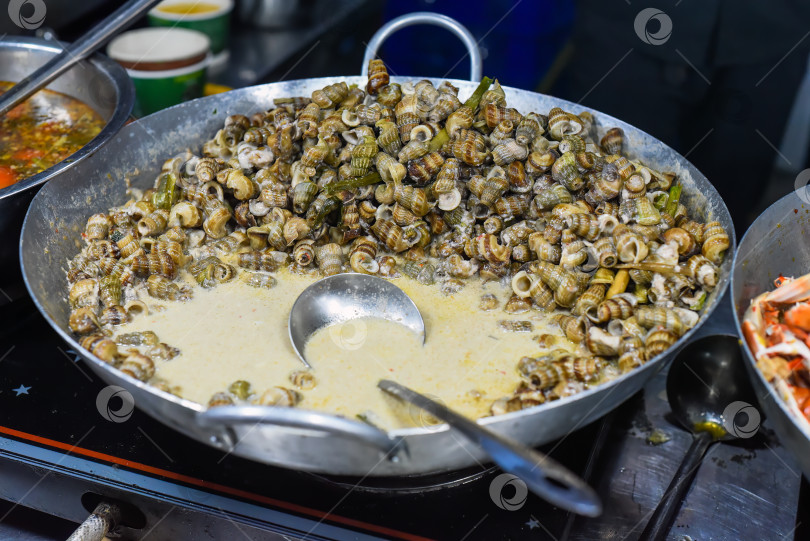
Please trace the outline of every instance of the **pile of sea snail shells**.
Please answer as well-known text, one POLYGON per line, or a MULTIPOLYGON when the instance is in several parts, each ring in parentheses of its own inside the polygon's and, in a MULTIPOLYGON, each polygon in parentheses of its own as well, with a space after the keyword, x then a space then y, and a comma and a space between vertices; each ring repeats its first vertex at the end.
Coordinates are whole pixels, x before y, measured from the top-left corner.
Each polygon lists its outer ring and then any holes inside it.
MULTIPOLYGON (((194 292, 179 279, 181 270, 189 271, 203 288, 238 277, 256 288, 276 285, 273 273, 283 267, 317 277, 352 271, 394 278, 403 274, 450 295, 464 287, 467 278, 501 281, 513 294, 501 309, 495 295, 484 295, 480 308, 516 314, 532 310, 546 311, 576 348, 554 347, 553 336, 538 337, 547 355, 519 360, 520 383, 512 395, 495 400, 490 412, 498 414, 540 404, 598 383, 604 375, 628 372, 670 347, 696 321, 707 296, 715 286, 729 237, 718 222, 697 223, 680 201, 680 186, 673 174, 656 171, 625 156, 623 131, 613 127, 595 144, 593 118, 588 112, 576 115, 556 107, 546 112, 520 112, 508 106, 504 89, 487 77, 463 104, 451 83, 394 84, 381 61, 371 60, 366 90, 339 82, 314 91, 310 98, 276 99, 270 111, 230 116, 198 156, 188 152, 166 161, 154 187, 141 198, 88 219, 84 249, 70 264, 71 329, 83 336, 83 346, 130 375, 149 381, 155 368, 145 349, 119 350, 111 330, 143 309, 139 291, 159 299, 185 299, 194 292)), ((506 319, 500 323, 504 331, 532 332, 532 322, 506 319)), ((286 406, 299 402, 286 396, 286 406)))

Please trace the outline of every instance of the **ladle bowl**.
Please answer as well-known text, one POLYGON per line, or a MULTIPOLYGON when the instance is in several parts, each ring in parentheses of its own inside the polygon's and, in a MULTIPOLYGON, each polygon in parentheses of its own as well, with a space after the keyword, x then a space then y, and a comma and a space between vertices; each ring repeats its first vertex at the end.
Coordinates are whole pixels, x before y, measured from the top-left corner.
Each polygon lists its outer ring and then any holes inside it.
POLYGON ((311 367, 305 356, 305 345, 315 332, 326 327, 364 318, 380 318, 405 326, 413 332, 424 342, 425 336, 425 327, 420 311, 408 295, 390 281, 380 277, 357 273, 345 273, 322 278, 309 286, 299 295, 290 312, 289 321, 289 337, 294 350, 303 363, 309 368, 311 367))

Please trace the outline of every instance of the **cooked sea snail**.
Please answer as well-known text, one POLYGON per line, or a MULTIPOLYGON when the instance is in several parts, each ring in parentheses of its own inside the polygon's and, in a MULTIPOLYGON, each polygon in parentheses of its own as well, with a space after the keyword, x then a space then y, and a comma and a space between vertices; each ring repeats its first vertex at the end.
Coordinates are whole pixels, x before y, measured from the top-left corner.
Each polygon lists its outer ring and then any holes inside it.
MULTIPOLYGON (((159 363, 177 353, 153 334, 115 335, 115 327, 160 306, 155 301, 181 301, 195 294, 183 277, 190 274, 200 287, 211 288, 235 278, 256 289, 276 287, 282 269, 315 277, 357 272, 418 281, 451 297, 473 279, 501 282, 503 295, 488 293, 480 299, 479 310, 505 313, 496 330, 505 333, 532 333, 538 321, 554 322, 560 336, 543 335, 541 353, 519 359, 514 394, 493 400, 491 414, 498 414, 555 400, 637 367, 667 349, 696 322, 706 299, 718 282, 719 267, 730 244, 729 235, 717 221, 702 224, 690 217, 681 200, 681 186, 674 174, 656 171, 634 159, 621 128, 611 128, 597 138, 593 116, 555 108, 540 113, 509 108, 505 91, 487 77, 463 103, 449 82, 436 87, 428 80, 402 86, 391 82, 383 62, 372 60, 366 90, 340 82, 317 90, 308 98, 279 98, 267 112, 230 116, 196 156, 189 151, 167 161, 151 190, 108 212, 93 214, 85 225, 85 247, 68 265, 69 325, 89 351, 138 380, 151 380, 159 363)), ((243 403, 295 407, 315 385, 314 374, 298 370, 279 386, 256 390, 242 379, 211 397, 210 406, 243 403)))

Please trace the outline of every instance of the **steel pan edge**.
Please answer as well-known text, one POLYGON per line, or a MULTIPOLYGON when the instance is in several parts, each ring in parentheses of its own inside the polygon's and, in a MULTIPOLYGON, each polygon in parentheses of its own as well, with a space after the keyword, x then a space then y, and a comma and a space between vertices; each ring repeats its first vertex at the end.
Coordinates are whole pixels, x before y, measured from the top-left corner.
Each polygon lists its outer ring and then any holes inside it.
MULTIPOLYGON (((195 100, 161 111, 125 127, 93 157, 47 184, 36 196, 27 214, 20 243, 20 254, 26 286, 40 312, 61 337, 82 355, 94 372, 106 382, 124 387, 132 393, 137 406, 164 423, 193 438, 210 444, 219 434, 196 427, 194 417, 204 406, 162 392, 123 374, 80 348, 77 341, 68 331, 64 271, 66 260, 78 251, 80 233, 88 216, 101 209, 125 202, 123 177, 131 177, 134 186, 150 186, 164 160, 187 147, 197 148, 219 128, 227 115, 268 109, 275 97, 309 95, 313 90, 338 81, 363 85, 366 81, 356 76, 301 80, 251 87, 195 100), (52 229, 60 229, 56 239, 52 229)), ((533 446, 559 439, 608 413, 636 392, 672 358, 714 310, 727 285, 736 241, 731 218, 716 189, 686 160, 658 140, 620 120, 567 101, 504 86, 510 106, 522 111, 546 111, 556 105, 572 112, 593 111, 598 134, 615 125, 624 129, 627 144, 637 158, 658 169, 675 172, 684 185, 684 203, 698 220, 718 219, 729 233, 731 245, 721 269, 721 279, 711 295, 698 325, 685 334, 673 348, 636 370, 603 385, 544 405, 480 421, 498 431, 533 446)), ((233 426, 231 434, 239 442, 232 453, 261 462, 334 475, 367 475, 382 476, 433 473, 466 467, 483 458, 483 454, 444 427, 431 429, 415 428, 392 431, 391 435, 403 438, 408 451, 395 461, 382 460, 379 452, 343 438, 330 437, 326 446, 325 436, 294 429, 264 426, 256 429, 233 426)), ((468 81, 450 80, 460 91, 461 97, 469 95, 477 84, 468 81)), ((394 81, 419 81, 418 77, 399 78, 394 81)))
MULTIPOLYGON (((759 216, 746 232, 735 255, 731 281, 731 299, 735 325, 739 336, 743 337, 741 325, 742 319, 751 299, 764 292, 773 288, 773 281, 780 274, 797 277, 810 272, 810 204, 802 200, 796 192, 792 192, 774 203, 759 216)), ((781 441, 797 460, 805 476, 810 480, 810 434, 790 412, 784 402, 756 366, 756 362, 747 345, 741 340, 740 346, 744 352, 745 364, 761 406, 781 441)))

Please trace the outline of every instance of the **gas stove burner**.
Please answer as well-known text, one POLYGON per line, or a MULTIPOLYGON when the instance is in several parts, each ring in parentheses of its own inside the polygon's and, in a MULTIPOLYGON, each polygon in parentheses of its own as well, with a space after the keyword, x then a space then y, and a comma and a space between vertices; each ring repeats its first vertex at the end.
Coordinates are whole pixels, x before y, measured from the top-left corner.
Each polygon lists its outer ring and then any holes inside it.
POLYGON ((400 495, 425 493, 451 489, 478 482, 491 477, 500 471, 497 467, 489 465, 483 466, 477 465, 464 469, 424 475, 418 475, 395 477, 366 477, 338 476, 319 474, 307 474, 319 482, 333 487, 345 490, 357 491, 370 494, 395 496, 400 495))

